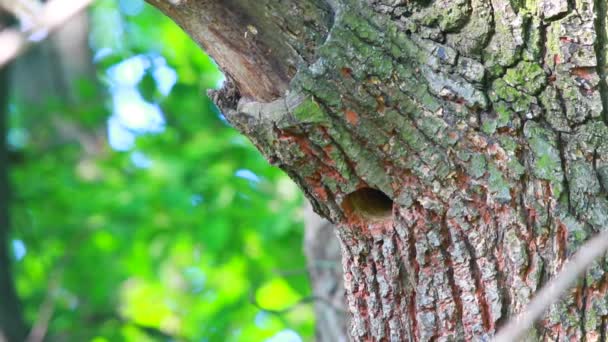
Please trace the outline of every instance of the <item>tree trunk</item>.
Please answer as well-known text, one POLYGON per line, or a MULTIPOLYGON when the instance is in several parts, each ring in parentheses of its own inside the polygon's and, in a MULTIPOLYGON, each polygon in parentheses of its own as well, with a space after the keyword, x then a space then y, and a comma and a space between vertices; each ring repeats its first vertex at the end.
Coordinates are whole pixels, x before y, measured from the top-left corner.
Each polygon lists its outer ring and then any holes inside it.
MULTIPOLYGON (((6 142, 8 118, 8 102, 9 86, 8 67, 0 69, 0 342, 23 341, 27 332, 23 317, 20 303, 15 288, 11 268, 11 256, 9 204, 10 198, 9 173, 9 153, 6 142)), ((2 19, 0 16, 0 24, 2 19)))
MULTIPOLYGON (((92 61, 92 54, 89 47, 89 23, 88 14, 83 12, 74 16, 55 31, 44 41, 39 44, 34 45, 14 62, 11 84, 12 84, 11 94, 18 103, 40 110, 49 110, 45 106, 50 101, 56 101, 60 99, 74 105, 78 102, 78 85, 84 80, 91 82, 95 79, 95 67, 92 61)), ((48 130, 48 125, 44 125, 44 129, 48 130)))
MULTIPOLYGON (((74 17, 45 41, 33 47, 19 58, 10 64, 10 74, 8 67, 0 68, 0 342, 20 342, 33 339, 44 339, 49 318, 38 317, 28 338, 28 327, 22 313, 22 307, 15 289, 10 244, 10 216, 9 151, 7 146, 8 118, 8 99, 10 94, 14 101, 26 104, 37 113, 42 110, 47 101, 55 99, 66 99, 72 103, 77 102, 77 82, 84 78, 94 79, 94 68, 88 45, 88 17, 85 12, 74 17)), ((51 145, 53 139, 58 141, 60 132, 53 136, 54 130, 48 126, 48 121, 44 121, 44 133, 36 136, 44 137, 35 143, 51 145)), ((27 127, 32 130, 40 126, 41 119, 30 113, 31 124, 27 127)), ((63 134, 62 139, 76 139, 63 134)), ((60 127, 56 130, 61 131, 60 127)))
MULTIPOLYGON (((606 81, 606 0, 433 0, 289 0, 189 0, 177 1, 149 0, 177 22, 214 57, 228 75, 228 82, 214 97, 230 121, 256 144, 270 162, 281 167, 300 185, 316 212, 334 222, 341 245, 346 295, 351 318, 350 336, 355 340, 487 340, 513 315, 521 311, 536 291, 557 272, 584 241, 608 225, 608 87, 606 81)), ((548 311, 529 334, 531 339, 605 341, 608 324, 608 262, 604 259, 595 263, 576 287, 548 311)))
POLYGON ((344 297, 343 274, 340 261, 341 260, 340 245, 334 233, 334 227, 330 222, 319 217, 312 209, 309 203, 306 203, 304 214, 305 230, 304 249, 307 260, 314 301, 316 324, 315 342, 344 342, 348 341, 346 308, 344 297))

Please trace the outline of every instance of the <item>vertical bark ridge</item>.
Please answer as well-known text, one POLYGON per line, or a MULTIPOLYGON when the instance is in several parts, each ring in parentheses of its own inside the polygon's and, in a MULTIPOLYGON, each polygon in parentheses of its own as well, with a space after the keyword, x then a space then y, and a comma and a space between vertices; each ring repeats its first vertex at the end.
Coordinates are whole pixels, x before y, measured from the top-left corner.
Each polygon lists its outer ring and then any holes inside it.
POLYGON ((449 262, 448 273, 451 267, 453 271, 453 277, 457 291, 453 291, 452 298, 448 299, 456 302, 460 316, 459 318, 464 326, 465 338, 470 339, 478 333, 481 327, 489 327, 488 309, 485 299, 485 292, 481 285, 481 280, 476 272, 477 262, 474 249, 467 240, 466 236, 462 234, 457 224, 448 226, 446 221, 445 230, 446 235, 443 249, 449 262))
POLYGON ((607 340, 607 335, 606 335, 608 324, 608 316, 602 316, 602 321, 600 326, 599 341, 602 342, 606 342, 607 340))
POLYGON ((599 77, 599 89, 602 102, 602 117, 605 123, 608 124, 608 88, 606 68, 608 67, 607 61, 608 41, 607 15, 608 11, 608 2, 605 0, 595 0, 594 4, 596 8, 595 28, 597 36, 596 40, 595 49, 597 60, 597 73, 599 77))
MULTIPOLYGON (((454 307, 455 311, 452 317, 445 317, 448 318, 453 318, 452 322, 462 322, 464 315, 465 315, 464 308, 460 295, 461 291, 456 281, 459 273, 459 269, 462 269, 462 262, 458 263, 453 260, 451 255, 448 252, 449 246, 453 243, 450 235, 450 231, 448 225, 447 219, 444 215, 442 219, 441 232, 443 239, 441 246, 441 252, 446 261, 447 270, 446 271, 447 277, 451 291, 451 296, 453 299, 454 307)), ((462 327, 458 327, 459 330, 462 330, 462 327)), ((445 322, 441 325, 445 326, 445 322)))
POLYGON ((579 296, 580 296, 580 303, 576 303, 579 305, 580 314, 581 318, 580 323, 580 327, 582 339, 583 342, 587 341, 587 333, 586 329, 587 319, 587 298, 588 300, 587 282, 586 278, 583 278, 579 296))
MULTIPOLYGON (((361 340, 370 340, 374 339, 383 340, 401 340, 409 336, 408 325, 405 319, 407 315, 407 305, 406 298, 403 294, 403 287, 399 280, 400 270, 400 259, 393 257, 398 253, 396 249, 397 241, 394 232, 375 236, 367 235, 364 239, 360 232, 351 231, 352 227, 340 227, 338 230, 341 241, 344 245, 343 263, 345 275, 345 287, 347 291, 347 300, 350 310, 358 312, 353 319, 351 330, 351 336, 361 340)), ((392 230, 390 222, 379 222, 362 229, 379 230, 392 230)))

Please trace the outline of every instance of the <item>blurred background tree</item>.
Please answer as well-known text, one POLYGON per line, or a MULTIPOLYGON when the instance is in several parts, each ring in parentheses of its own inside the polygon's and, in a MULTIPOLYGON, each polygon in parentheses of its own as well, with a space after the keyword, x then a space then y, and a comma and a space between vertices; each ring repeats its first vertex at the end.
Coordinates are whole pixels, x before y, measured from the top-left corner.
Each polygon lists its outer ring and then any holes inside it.
POLYGON ((302 247, 302 197, 294 184, 279 170, 269 166, 253 146, 227 124, 206 96, 207 90, 221 85, 222 77, 213 62, 171 21, 140 0, 100 0, 89 10, 3 69, 0 92, 8 98, 1 111, 7 122, 6 139, 10 170, 4 160, 0 168, 11 175, 12 195, 9 203, 6 190, 1 194, 2 204, 10 203, 10 234, 0 221, 0 245, 9 247, 0 258, 0 330, 9 335, 7 324, 27 335, 30 341, 305 341, 314 338, 313 302, 302 247), (10 291, 14 285, 18 298, 10 291))

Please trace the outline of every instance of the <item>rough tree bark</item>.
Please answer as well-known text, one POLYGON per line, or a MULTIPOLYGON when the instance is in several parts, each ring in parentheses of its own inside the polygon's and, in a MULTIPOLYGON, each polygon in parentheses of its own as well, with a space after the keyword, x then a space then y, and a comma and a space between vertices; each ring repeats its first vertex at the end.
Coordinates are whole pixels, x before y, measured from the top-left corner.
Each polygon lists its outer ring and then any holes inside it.
MULTIPOLYGON (((213 95, 230 121, 253 141, 270 162, 283 168, 300 186, 318 213, 335 223, 341 245, 346 297, 351 317, 350 336, 355 340, 487 340, 514 314, 521 311, 534 294, 590 236, 608 226, 608 87, 606 81, 606 0, 186 0, 149 0, 184 28, 218 63, 230 78, 222 91, 213 95)), ((608 264, 606 259, 596 262, 576 286, 538 322, 528 338, 536 340, 606 341, 608 322, 608 264)))

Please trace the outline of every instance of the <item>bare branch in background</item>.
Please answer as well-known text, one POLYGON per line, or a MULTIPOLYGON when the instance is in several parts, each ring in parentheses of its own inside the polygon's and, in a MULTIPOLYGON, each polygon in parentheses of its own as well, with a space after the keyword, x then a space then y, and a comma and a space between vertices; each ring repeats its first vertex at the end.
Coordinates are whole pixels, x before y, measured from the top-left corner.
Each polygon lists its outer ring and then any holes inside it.
POLYGON ((0 7, 4 8, 9 11, 22 21, 22 27, 27 28, 27 31, 22 31, 15 29, 6 29, 0 32, 0 45, 2 48, 0 51, 0 68, 18 56, 23 52, 33 43, 40 40, 50 33, 93 2, 93 0, 51 0, 38 8, 28 5, 16 6, 17 3, 35 3, 32 1, 0 0, 0 7))
POLYGON ((0 8, 10 13, 16 17, 20 23, 21 27, 23 31, 28 31, 34 27, 39 26, 38 19, 40 15, 42 8, 42 3, 38 0, 0 0, 0 8))
POLYGON ((56 300, 56 293, 60 287, 59 281, 62 272, 61 270, 55 272, 51 275, 45 298, 38 312, 36 320, 25 342, 43 342, 47 333, 49 324, 52 318, 54 312, 56 300))
POLYGON ((343 308, 337 307, 327 298, 312 295, 302 298, 295 303, 283 309, 269 309, 262 306, 257 300, 253 291, 250 291, 249 298, 251 304, 261 311, 271 314, 280 316, 286 314, 302 305, 314 303, 316 301, 320 301, 325 303, 332 308, 337 312, 341 314, 346 314, 343 308))
POLYGON ((548 307, 558 301, 565 291, 566 292, 596 259, 605 254, 608 249, 608 230, 605 230, 583 245, 564 267, 562 271, 540 290, 522 313, 510 320, 500 331, 494 338, 494 342, 505 342, 518 341, 533 325, 536 320, 539 319, 548 307))

